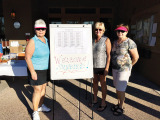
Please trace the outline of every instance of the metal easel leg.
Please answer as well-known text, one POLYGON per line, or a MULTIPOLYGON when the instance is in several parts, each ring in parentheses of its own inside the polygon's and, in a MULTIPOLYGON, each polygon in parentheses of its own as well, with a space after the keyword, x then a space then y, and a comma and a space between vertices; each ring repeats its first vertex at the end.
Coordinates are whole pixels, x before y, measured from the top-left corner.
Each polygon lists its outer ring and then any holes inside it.
MULTIPOLYGON (((92 100, 91 100, 93 104, 93 100, 92 90, 93 86, 92 81, 93 83, 93 78, 91 78, 91 98, 92 100)), ((93 107, 91 107, 92 109, 92 115, 91 119, 93 120, 93 107)))
POLYGON ((86 97, 85 97, 87 101, 87 96, 88 98, 87 93, 87 85, 88 79, 86 79, 86 97))
POLYGON ((80 120, 80 95, 81 83, 79 79, 79 81, 79 120, 80 120))
POLYGON ((55 85, 54 80, 52 84, 53 90, 53 120, 54 120, 54 109, 55 97, 55 85))

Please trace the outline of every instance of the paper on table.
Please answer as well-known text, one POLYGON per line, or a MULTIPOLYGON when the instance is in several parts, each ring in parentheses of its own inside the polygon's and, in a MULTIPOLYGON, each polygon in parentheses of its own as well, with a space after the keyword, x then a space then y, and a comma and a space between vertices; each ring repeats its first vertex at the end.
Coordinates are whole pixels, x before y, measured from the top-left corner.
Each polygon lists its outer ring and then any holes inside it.
POLYGON ((11 44, 12 47, 18 47, 19 45, 18 41, 12 41, 11 44))

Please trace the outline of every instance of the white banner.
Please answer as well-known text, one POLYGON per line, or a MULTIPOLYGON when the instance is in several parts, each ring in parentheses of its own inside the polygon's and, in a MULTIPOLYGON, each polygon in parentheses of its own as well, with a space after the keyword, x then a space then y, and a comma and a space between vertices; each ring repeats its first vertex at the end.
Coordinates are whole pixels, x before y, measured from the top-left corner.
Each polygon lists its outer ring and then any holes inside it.
POLYGON ((50 56, 51 76, 51 80, 58 80, 63 79, 61 80, 68 79, 75 79, 92 78, 93 76, 93 65, 92 46, 92 31, 91 24, 50 24, 50 56))

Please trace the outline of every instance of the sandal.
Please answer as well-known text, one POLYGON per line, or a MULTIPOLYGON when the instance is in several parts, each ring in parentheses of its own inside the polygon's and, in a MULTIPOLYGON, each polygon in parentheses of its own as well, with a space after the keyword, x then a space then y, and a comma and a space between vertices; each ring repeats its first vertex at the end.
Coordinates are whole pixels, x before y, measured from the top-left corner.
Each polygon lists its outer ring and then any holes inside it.
POLYGON ((114 111, 119 108, 119 104, 115 105, 114 104, 111 108, 111 111, 114 111))
POLYGON ((101 112, 105 110, 107 107, 107 103, 105 106, 101 106, 101 104, 97 109, 97 111, 101 112))
POLYGON ((88 105, 90 107, 91 107, 95 106, 98 102, 99 101, 95 102, 92 103, 91 101, 88 105))
POLYGON ((122 115, 124 113, 124 109, 120 108, 116 109, 113 113, 113 115, 118 116, 122 115))

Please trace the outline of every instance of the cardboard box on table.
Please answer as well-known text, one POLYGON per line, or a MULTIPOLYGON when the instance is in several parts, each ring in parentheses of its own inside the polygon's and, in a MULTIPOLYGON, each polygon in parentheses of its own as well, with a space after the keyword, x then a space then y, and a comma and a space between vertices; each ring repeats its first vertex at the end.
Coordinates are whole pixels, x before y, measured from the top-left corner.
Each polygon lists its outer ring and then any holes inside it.
POLYGON ((24 60, 25 58, 25 52, 20 52, 22 53, 18 53, 18 60, 24 60))
POLYGON ((18 53, 23 52, 23 46, 26 46, 26 40, 9 40, 10 52, 11 53, 18 53), (11 46, 11 42, 14 41, 18 41, 19 45, 20 46, 16 47, 11 46))
POLYGON ((18 53, 23 52, 23 47, 21 45, 18 47, 10 47, 10 53, 18 53))

